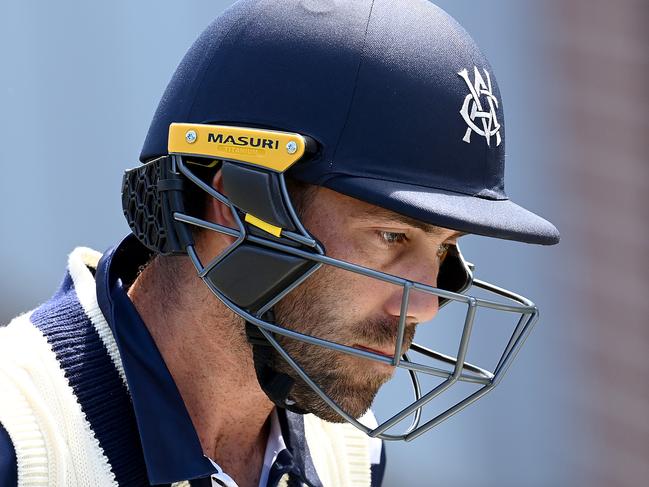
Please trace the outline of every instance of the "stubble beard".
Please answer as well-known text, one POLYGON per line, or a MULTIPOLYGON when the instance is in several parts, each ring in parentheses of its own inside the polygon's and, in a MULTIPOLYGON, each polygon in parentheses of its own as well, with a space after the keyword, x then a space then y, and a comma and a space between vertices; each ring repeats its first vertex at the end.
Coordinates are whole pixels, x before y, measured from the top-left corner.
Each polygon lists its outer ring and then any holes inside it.
MULTIPOLYGON (((278 325, 315 337, 350 346, 354 344, 395 344, 398 317, 367 319, 351 323, 344 321, 346 308, 343 301, 350 291, 341 288, 341 280, 335 269, 323 267, 304 283, 275 306, 275 317, 278 325)), ((394 369, 378 366, 374 361, 305 342, 277 335, 278 342, 327 396, 340 406, 343 411, 355 418, 361 417, 370 407, 380 387, 392 377, 394 369)), ((270 366, 277 371, 288 375, 295 380, 289 397, 298 407, 327 421, 338 423, 345 422, 344 418, 335 411, 310 387, 302 380, 291 366, 274 350, 270 366)), ((405 330, 404 343, 408 347, 414 338, 414 325, 405 330)))

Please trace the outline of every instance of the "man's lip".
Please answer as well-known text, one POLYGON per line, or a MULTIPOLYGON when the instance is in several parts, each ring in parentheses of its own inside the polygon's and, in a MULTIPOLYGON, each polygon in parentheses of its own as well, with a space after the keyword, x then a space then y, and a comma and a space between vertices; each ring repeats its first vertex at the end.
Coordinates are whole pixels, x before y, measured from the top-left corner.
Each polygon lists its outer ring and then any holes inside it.
POLYGON ((386 357, 392 358, 394 355, 394 349, 385 348, 381 349, 374 348, 358 344, 354 344, 353 347, 359 349, 369 352, 374 353, 385 356, 386 357))

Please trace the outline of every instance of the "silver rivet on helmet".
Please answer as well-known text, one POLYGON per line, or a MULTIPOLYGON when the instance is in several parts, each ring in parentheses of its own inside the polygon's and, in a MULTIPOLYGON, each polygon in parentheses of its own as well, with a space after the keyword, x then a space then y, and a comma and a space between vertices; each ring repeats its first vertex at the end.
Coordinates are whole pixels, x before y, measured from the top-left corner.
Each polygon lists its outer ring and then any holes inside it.
POLYGON ((295 141, 291 141, 287 143, 286 148, 288 153, 290 154, 294 154, 297 150, 297 144, 295 141))
POLYGON ((194 130, 190 130, 186 133, 185 137, 187 142, 190 143, 190 144, 195 142, 197 138, 197 135, 195 131, 194 130))

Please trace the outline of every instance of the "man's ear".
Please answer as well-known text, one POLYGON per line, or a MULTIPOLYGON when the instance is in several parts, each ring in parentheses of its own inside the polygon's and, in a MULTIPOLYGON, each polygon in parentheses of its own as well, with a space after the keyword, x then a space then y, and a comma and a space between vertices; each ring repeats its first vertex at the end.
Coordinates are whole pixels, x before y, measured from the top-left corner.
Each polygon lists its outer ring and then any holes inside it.
MULTIPOLYGON (((210 221, 231 228, 238 228, 232 215, 232 210, 226 205, 218 201, 216 198, 208 197, 208 201, 205 213, 208 221, 210 221)), ((214 175, 211 182, 211 186, 218 191, 218 192, 227 196, 224 191, 222 172, 220 168, 214 175)))

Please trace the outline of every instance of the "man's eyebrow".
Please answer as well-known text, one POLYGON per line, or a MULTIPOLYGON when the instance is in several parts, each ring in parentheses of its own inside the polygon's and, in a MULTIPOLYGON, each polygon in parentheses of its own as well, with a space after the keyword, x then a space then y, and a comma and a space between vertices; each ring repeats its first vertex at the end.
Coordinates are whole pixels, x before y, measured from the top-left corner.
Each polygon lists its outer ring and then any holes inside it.
MULTIPOLYGON (((388 222, 397 222, 420 229, 429 235, 438 236, 442 235, 444 229, 445 228, 422 222, 414 218, 387 210, 383 208, 378 207, 371 210, 363 210, 356 215, 359 219, 370 222, 373 222, 378 219, 384 220, 388 222)), ((450 236, 452 237, 460 237, 466 235, 466 232, 454 231, 456 232, 450 236)))

